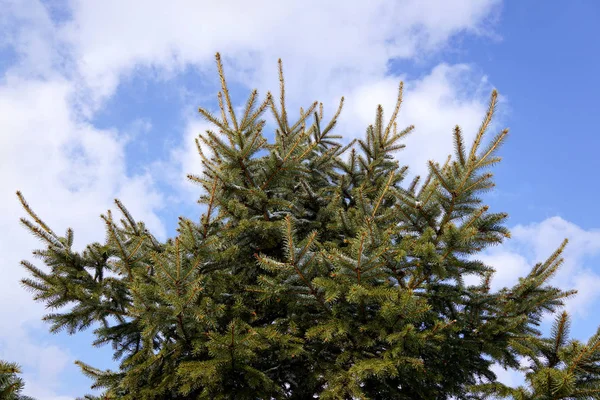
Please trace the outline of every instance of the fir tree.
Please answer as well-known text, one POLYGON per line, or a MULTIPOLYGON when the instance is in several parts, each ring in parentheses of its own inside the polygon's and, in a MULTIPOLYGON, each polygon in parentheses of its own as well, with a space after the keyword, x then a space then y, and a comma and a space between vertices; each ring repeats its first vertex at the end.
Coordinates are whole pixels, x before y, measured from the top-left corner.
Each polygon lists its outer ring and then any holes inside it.
POLYGON ((0 361, 0 400, 34 400, 33 398, 20 394, 24 387, 24 381, 17 375, 21 373, 19 366, 13 363, 9 363, 4 361, 0 361))
POLYGON ((570 321, 566 311, 558 315, 552 328, 551 337, 546 339, 530 337, 523 341, 520 351, 528 365, 521 369, 525 372, 527 387, 511 388, 497 382, 478 385, 473 388, 474 392, 484 396, 476 398, 510 398, 516 400, 549 400, 572 399, 600 399, 600 330, 584 344, 579 341, 569 339, 570 321))
MULTIPOLYGON (((95 380, 94 387, 104 389, 106 399, 336 399, 468 399, 488 389, 484 382, 496 383, 492 363, 517 368, 525 348, 539 355, 549 351, 538 330, 543 313, 556 311, 572 293, 548 285, 560 264, 564 245, 512 287, 492 292, 489 285, 494 271, 474 256, 509 237, 505 213, 491 212, 481 199, 494 185, 490 168, 501 161, 497 154, 509 131, 487 137, 497 101, 496 91, 473 142, 467 145, 458 126, 453 130, 455 152, 443 165, 430 160, 428 175, 406 182, 408 167, 400 165, 395 154, 414 127, 399 130, 395 122, 403 100, 401 83, 396 106, 388 119, 380 106, 363 139, 346 144, 333 132, 344 101, 330 120, 325 120, 321 103, 313 102, 294 119, 288 109, 281 61, 279 98, 268 93, 262 102, 253 90, 242 113, 235 113, 218 54, 217 63, 222 89, 218 96, 220 116, 201 108, 199 113, 215 127, 196 139, 204 175, 188 177, 200 185, 206 212, 197 220, 180 218, 176 237, 160 242, 116 200, 121 218, 105 213, 106 241, 88 245, 82 253, 72 250, 73 230, 60 237, 37 216, 18 192, 29 217, 21 222, 47 246, 34 252, 50 269, 41 269, 23 260, 31 276, 22 282, 54 312, 44 317, 53 332, 65 330, 71 334, 95 326, 96 346, 110 344, 119 363, 118 371, 102 371, 79 361, 82 371, 95 380), (273 114, 274 132, 266 136, 265 112, 273 114), (466 274, 481 276, 481 284, 466 285, 466 274)), ((555 378, 582 391, 596 373, 591 343, 586 351, 580 346, 559 355, 576 367, 555 378)))

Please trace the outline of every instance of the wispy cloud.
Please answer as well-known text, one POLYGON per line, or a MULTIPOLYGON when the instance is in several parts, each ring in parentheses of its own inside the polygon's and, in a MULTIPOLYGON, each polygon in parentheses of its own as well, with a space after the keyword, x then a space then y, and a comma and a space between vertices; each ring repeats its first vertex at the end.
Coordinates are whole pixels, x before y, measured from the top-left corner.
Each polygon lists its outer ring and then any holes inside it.
POLYGON ((579 293, 566 301, 566 310, 576 317, 587 317, 596 301, 600 298, 600 294, 597 290, 600 284, 600 276, 591 267, 600 260, 600 231, 595 229, 586 230, 559 217, 551 217, 540 222, 523 225, 518 225, 512 228, 512 238, 506 241, 504 245, 491 249, 478 258, 487 264, 493 266, 496 270, 492 283, 493 290, 516 283, 518 279, 528 273, 532 266, 539 262, 543 262, 558 248, 564 239, 568 239, 569 243, 563 255, 564 263, 550 283, 565 290, 576 289, 579 293))

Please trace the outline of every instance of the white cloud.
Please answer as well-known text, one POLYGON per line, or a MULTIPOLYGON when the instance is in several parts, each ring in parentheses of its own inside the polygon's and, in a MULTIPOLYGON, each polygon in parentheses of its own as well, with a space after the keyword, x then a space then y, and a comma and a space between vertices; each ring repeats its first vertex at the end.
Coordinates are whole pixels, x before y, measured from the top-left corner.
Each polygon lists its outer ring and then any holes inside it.
POLYGON ((492 372, 497 375, 497 380, 502 383, 510 387, 515 388, 525 383, 525 381, 523 373, 517 370, 510 368, 504 368, 498 364, 494 364, 491 368, 492 372))
MULTIPOLYGON (((201 176, 203 170, 200 156, 197 149, 196 140, 201 134, 204 135, 207 129, 215 130, 212 125, 197 116, 188 116, 180 143, 171 148, 169 154, 162 160, 155 161, 151 166, 152 175, 165 182, 168 182, 170 186, 174 191, 168 200, 177 205, 188 204, 198 199, 201 188, 195 183, 190 181, 187 177, 190 174, 201 176)), ((205 156, 210 156, 211 152, 210 148, 202 142, 199 143, 205 156)))
POLYGON ((567 301, 566 310, 577 316, 584 317, 589 313, 589 308, 600 296, 600 292, 594 290, 600 282, 600 275, 588 268, 589 259, 600 255, 600 230, 586 230, 557 216, 547 219, 538 224, 520 225, 513 229, 513 237, 524 246, 528 247, 532 256, 538 261, 542 261, 555 251, 565 238, 569 239, 569 243, 566 248, 563 256, 565 261, 557 273, 553 283, 562 288, 578 290, 578 295, 567 301))
POLYGON ((68 364, 74 361, 72 356, 69 352, 54 345, 36 344, 22 339, 27 336, 23 331, 19 331, 20 337, 14 337, 15 335, 6 342, 6 349, 2 353, 2 358, 10 360, 18 360, 25 372, 23 376, 27 382, 25 393, 39 400, 54 399, 64 399, 67 397, 57 396, 56 392, 60 385, 60 375, 62 371, 68 364))
POLYGON ((566 301, 566 310, 576 317, 586 317, 590 311, 590 307, 600 298, 600 293, 597 289, 600 285, 600 275, 591 269, 589 264, 592 259, 597 260, 600 253, 600 230, 586 230, 574 224, 559 217, 551 217, 540 222, 526 225, 518 225, 511 230, 512 238, 506 241, 503 246, 490 250, 478 258, 497 269, 491 286, 495 289, 516 283, 519 277, 525 276, 535 263, 545 261, 559 246, 566 237, 570 241, 563 254, 564 263, 550 283, 565 290, 576 289, 579 293, 566 301))
MULTIPOLYGON (((20 53, 19 63, 6 72, 0 83, 0 180, 3 184, 0 190, 0 226, 3 233, 0 242, 0 250, 3 255, 2 279, 0 283, 0 304, 7 305, 0 308, 0 358, 21 363, 27 380, 26 392, 41 399, 60 398, 55 392, 59 387, 61 370, 74 359, 68 350, 48 343, 39 343, 30 334, 32 330, 46 330, 40 319, 46 311, 41 304, 33 303, 30 294, 22 289, 18 282, 25 272, 18 264, 23 257, 32 260, 31 250, 40 246, 19 224, 19 217, 24 215, 15 195, 17 189, 21 190, 35 210, 61 235, 69 226, 75 229, 75 247, 81 249, 86 243, 104 239, 103 223, 99 215, 112 205, 115 197, 120 198, 137 218, 143 219, 154 232, 164 236, 165 230, 155 211, 161 206, 161 195, 153 189, 152 179, 146 175, 128 176, 124 156, 125 140, 135 132, 97 129, 79 114, 72 101, 77 95, 77 84, 54 70, 51 59, 56 51, 44 7, 32 2, 29 12, 14 15, 22 24, 10 34, 9 41, 20 53)), ((6 5, 14 10, 22 10, 13 2, 6 5)))
POLYGON ((567 281, 571 286, 571 288, 577 289, 577 295, 569 300, 566 305, 566 310, 576 317, 585 318, 589 316, 590 312, 596 309, 597 302, 600 296, 597 289, 600 288, 600 275, 588 269, 580 270, 567 281))
POLYGON ((518 240, 531 246, 534 251, 535 257, 540 258, 546 256, 555 250, 565 238, 569 239, 569 243, 566 249, 565 254, 566 263, 562 270, 565 273, 571 273, 570 268, 573 268, 583 257, 595 254, 600 251, 600 230, 586 230, 571 222, 567 221, 560 217, 556 216, 544 220, 540 223, 534 223, 527 225, 519 225, 512 230, 513 237, 518 240))
POLYGON ((493 249, 483 255, 476 257, 487 265, 493 265, 496 269, 491 285, 491 289, 494 290, 513 285, 518 282, 518 278, 523 276, 531 270, 531 265, 527 259, 520 254, 500 249, 493 249))
POLYGON ((30 294, 24 291, 17 282, 25 274, 18 264, 21 258, 30 258, 30 250, 39 246, 18 223, 18 217, 24 215, 15 196, 15 190, 20 189, 40 216, 61 235, 68 226, 75 229, 75 245, 79 248, 89 242, 104 239, 103 224, 99 215, 112 205, 112 199, 119 197, 135 216, 145 221, 155 233, 164 236, 164 228, 155 211, 161 207, 161 195, 154 190, 150 176, 127 176, 124 156, 124 142, 119 139, 118 132, 98 130, 86 122, 78 119, 69 105, 69 96, 73 89, 69 82, 63 80, 45 81, 25 81, 12 76, 6 84, 0 87, 0 155, 1 159, 0 178, 2 182, 0 205, 4 212, 0 217, 0 225, 4 234, 0 243, 0 250, 4 256, 3 278, 0 282, 0 303, 12 306, 0 308, 0 344, 7 349, 19 349, 19 352, 2 351, 1 356, 22 363, 25 368, 36 372, 26 376, 35 377, 31 386, 44 387, 38 383, 56 381, 48 377, 57 375, 64 366, 65 355, 60 348, 35 345, 28 337, 23 325, 38 321, 33 325, 43 329, 39 320, 44 311, 41 305, 32 303, 30 294), (32 358, 31 354, 42 355, 51 351, 53 356, 32 358), (30 349, 26 354, 22 351, 24 347, 30 349))
MULTIPOLYGON (((487 94, 491 91, 485 77, 477 76, 468 65, 441 65, 434 68, 431 73, 419 79, 406 82, 402 106, 398 120, 399 130, 413 124, 416 130, 405 140, 406 148, 397 154, 404 165, 409 165, 412 173, 423 175, 427 173, 427 160, 443 162, 453 149, 452 132, 455 125, 460 125, 468 144, 475 135, 478 127, 485 114, 487 103, 487 94), (465 81, 476 88, 466 88, 465 81)), ((340 119, 340 128, 344 133, 362 138, 366 127, 374 122, 375 111, 378 104, 383 105, 385 116, 389 117, 395 106, 399 82, 404 78, 400 76, 394 77, 390 76, 370 82, 366 82, 352 91, 348 96, 348 105, 340 119)))
POLYGON ((60 46, 56 37, 56 29, 55 25, 43 4, 36 0, 0 0, 0 6, 3 11, 0 15, 0 46, 6 46, 12 48, 18 55, 18 67, 21 74, 31 77, 48 76, 62 60, 61 51, 57 51, 60 46))
POLYGON ((393 1, 379 0, 368 2, 338 0, 327 2, 311 0, 281 2, 269 0, 250 2, 240 0, 221 3, 175 1, 167 4, 157 1, 129 1, 125 3, 114 0, 99 3, 93 2, 73 1, 73 22, 63 25, 60 36, 73 47, 80 73, 99 96, 111 94, 121 75, 130 73, 136 65, 153 65, 169 71, 176 70, 187 64, 212 65, 215 51, 220 51, 234 66, 239 79, 264 89, 264 82, 276 82, 275 61, 279 56, 285 60, 288 72, 296 78, 289 84, 294 94, 308 88, 311 93, 333 90, 336 94, 351 81, 364 81, 365 77, 385 75, 389 59, 421 57, 443 46, 454 35, 460 32, 491 32, 487 24, 500 4, 498 0, 448 2, 439 0, 419 1, 415 0, 393 1))

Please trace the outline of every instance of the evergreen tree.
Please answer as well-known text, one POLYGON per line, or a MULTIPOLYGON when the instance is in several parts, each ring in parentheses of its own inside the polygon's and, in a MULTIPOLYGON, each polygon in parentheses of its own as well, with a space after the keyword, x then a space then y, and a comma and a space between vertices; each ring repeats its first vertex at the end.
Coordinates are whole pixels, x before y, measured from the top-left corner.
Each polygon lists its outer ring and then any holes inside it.
POLYGON ((476 398, 511 398, 515 400, 549 400, 572 399, 600 399, 600 330, 584 344, 576 340, 569 340, 569 331, 570 323, 568 313, 564 312, 557 316, 551 334, 551 338, 541 339, 534 337, 527 338, 520 350, 528 365, 522 369, 526 374, 527 387, 511 388, 497 382, 478 385, 473 388, 474 392, 484 395, 476 398))
POLYGON ((26 396, 20 394, 24 387, 23 381, 18 375, 21 371, 18 365, 0 360, 0 400, 34 400, 30 397, 26 396))
MULTIPOLYGON (((177 236, 161 243, 116 200, 120 219, 109 211, 102 216, 106 226, 106 241, 88 245, 82 253, 72 250, 73 230, 60 237, 36 215, 19 192, 18 196, 30 218, 21 222, 47 246, 34 252, 50 269, 41 269, 26 261, 21 262, 31 275, 22 282, 54 312, 44 317, 53 332, 65 330, 71 334, 95 326, 96 346, 110 344, 119 363, 118 371, 105 371, 77 362, 107 399, 354 399, 465 399, 491 392, 484 382, 496 383, 492 363, 517 368, 524 349, 539 355, 548 351, 538 329, 544 312, 554 312, 572 293, 547 285, 559 266, 564 245, 512 287, 493 292, 489 288, 494 270, 475 258, 477 254, 511 236, 504 224, 507 214, 490 211, 480 197, 494 187, 490 168, 500 161, 497 152, 509 132, 505 129, 490 138, 487 134, 497 102, 496 91, 473 142, 466 146, 459 126, 453 130, 455 152, 443 165, 430 160, 428 176, 406 182, 408 166, 400 166, 395 154, 414 127, 399 130, 395 121, 402 103, 402 83, 392 116, 385 120, 382 107, 377 107, 374 123, 367 128, 364 139, 346 144, 333 132, 344 101, 329 121, 324 120, 323 105, 315 101, 294 119, 287 108, 284 80, 280 62, 280 96, 267 95, 262 102, 253 90, 242 113, 235 113, 218 55, 216 56, 222 90, 218 96, 220 116, 201 108, 199 113, 215 127, 196 139, 204 173, 188 177, 202 188, 201 202, 207 209, 198 221, 180 217, 177 236), (264 112, 273 114, 274 134, 264 135, 264 112), (467 285, 463 277, 468 274, 481 277, 481 284, 467 285)), ((567 374, 571 386, 586 387, 595 359, 587 355, 573 364, 590 366, 584 374, 577 366, 567 374)), ((561 354, 589 354, 580 346, 561 354)))

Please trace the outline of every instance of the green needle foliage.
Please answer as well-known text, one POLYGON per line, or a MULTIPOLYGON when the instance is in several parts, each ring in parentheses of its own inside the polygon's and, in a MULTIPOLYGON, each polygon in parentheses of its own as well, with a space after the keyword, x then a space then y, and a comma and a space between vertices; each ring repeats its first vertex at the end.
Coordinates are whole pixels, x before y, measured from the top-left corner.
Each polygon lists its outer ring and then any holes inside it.
POLYGON ((20 394, 24 387, 24 382, 18 375, 21 371, 18 365, 0 360, 0 400, 35 400, 30 397, 26 396, 20 394))
MULTIPOLYGON (((363 139, 346 144, 333 132, 344 101, 330 121, 324 118, 322 104, 315 102, 294 117, 286 107, 284 80, 280 62, 280 98, 268 93, 262 101, 253 90, 241 114, 234 111, 218 54, 216 57, 222 89, 218 96, 220 116, 201 108, 200 112, 214 127, 196 140, 204 174, 188 178, 200 185, 205 212, 198 220, 180 218, 176 237, 161 243, 116 200, 121 216, 101 215, 106 225, 106 242, 89 244, 83 252, 73 251, 73 230, 59 237, 34 213, 19 192, 19 198, 30 217, 22 223, 47 246, 34 252, 49 268, 43 270, 23 260, 31 276, 22 282, 53 311, 45 317, 53 332, 94 329, 97 346, 111 344, 119 369, 105 372, 78 361, 83 372, 94 379, 94 387, 105 389, 104 399, 467 399, 490 390, 497 380, 490 367, 495 363, 516 368, 526 349, 534 357, 545 357, 550 342, 542 341, 538 327, 545 312, 554 312, 572 294, 547 285, 562 261, 563 245, 546 261, 533 267, 515 286, 492 293, 489 284, 494 270, 476 258, 477 254, 509 237, 504 213, 491 212, 480 198, 494 187, 490 168, 501 161, 497 154, 509 131, 487 137, 498 98, 494 90, 487 113, 472 143, 465 143, 460 128, 454 128, 454 154, 442 165, 431 160, 427 177, 406 181, 408 167, 399 164, 396 155, 413 126, 400 130, 395 122, 402 103, 402 84, 396 106, 388 119, 380 106, 363 139), (275 131, 265 136, 265 112, 272 113, 275 131), (466 285, 464 275, 480 276, 480 284, 466 285)), ((555 355, 573 368, 552 361, 532 375, 531 386, 537 391, 544 374, 552 375, 552 390, 593 396, 597 378, 596 345, 568 344, 555 355)))
POLYGON ((570 323, 568 313, 564 312, 556 317, 550 338, 544 339, 530 337, 523 341, 521 351, 529 366, 522 369, 526 372, 527 387, 510 388, 498 382, 477 385, 472 390, 484 396, 476 398, 509 398, 517 400, 527 400, 596 399, 600 398, 600 330, 585 344, 575 340, 569 340, 569 331, 570 323))

